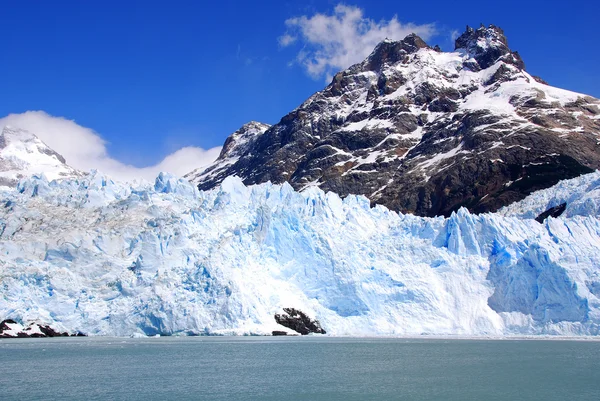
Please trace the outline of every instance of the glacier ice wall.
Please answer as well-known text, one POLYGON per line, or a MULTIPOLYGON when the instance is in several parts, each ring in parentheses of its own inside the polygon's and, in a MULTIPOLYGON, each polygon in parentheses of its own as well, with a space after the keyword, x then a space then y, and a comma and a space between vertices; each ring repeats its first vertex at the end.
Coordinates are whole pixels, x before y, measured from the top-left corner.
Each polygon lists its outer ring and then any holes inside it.
POLYGON ((596 212, 588 215, 551 219, 540 225, 528 216, 472 215, 463 209, 446 219, 397 214, 379 206, 371 208, 367 198, 352 196, 343 199, 314 187, 298 194, 288 184, 245 187, 238 178, 227 178, 218 189, 201 193, 186 181, 161 173, 154 184, 122 185, 96 172, 85 178, 50 183, 42 176, 21 181, 17 189, 0 191, 0 318, 11 318, 23 322, 40 321, 61 330, 80 331, 91 335, 218 334, 260 334, 279 329, 272 316, 284 307, 296 307, 319 319, 326 330, 333 335, 417 335, 424 334, 478 336, 554 334, 561 335, 597 335, 600 321, 600 222, 596 212))
POLYGON ((550 188, 538 191, 522 200, 505 207, 499 210, 498 214, 505 216, 514 216, 524 218, 534 218, 538 215, 547 210, 563 203, 567 203, 567 208, 564 213, 565 216, 570 217, 578 215, 585 216, 596 216, 600 215, 600 170, 571 179, 562 181, 550 188))

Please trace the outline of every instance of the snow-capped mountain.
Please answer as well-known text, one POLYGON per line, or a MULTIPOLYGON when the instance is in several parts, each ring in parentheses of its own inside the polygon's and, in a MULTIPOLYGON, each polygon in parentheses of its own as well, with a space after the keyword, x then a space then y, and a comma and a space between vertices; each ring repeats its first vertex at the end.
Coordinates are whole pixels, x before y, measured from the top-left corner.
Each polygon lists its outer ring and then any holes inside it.
MULTIPOLYGON (((600 335, 600 220, 598 214, 547 219, 542 225, 530 219, 492 214, 473 215, 463 208, 448 218, 429 218, 398 214, 382 206, 370 207, 368 198, 356 196, 341 197, 313 186, 298 194, 289 184, 245 186, 239 178, 227 177, 217 189, 201 193, 185 180, 162 174, 151 184, 124 185, 95 173, 83 178, 49 182, 43 176, 22 180, 16 189, 0 191, 0 302, 0 320, 9 319, 27 328, 33 323, 60 332, 100 335, 262 333, 285 329, 273 319, 284 308, 297 308, 318 319, 329 335, 447 335, 488 336, 549 334, 568 335, 600 335)), ((542 205, 551 197, 547 192, 536 202, 539 191, 525 202, 542 205)), ((588 193, 600 194, 598 179, 587 182, 588 193)), ((559 197, 565 183, 551 190, 559 197)))
POLYGON ((588 96, 552 87, 526 72, 524 63, 518 53, 511 50, 501 29, 492 25, 475 29, 469 28, 458 38, 453 52, 442 52, 438 47, 432 48, 414 33, 401 41, 386 40, 378 45, 367 59, 335 75, 331 83, 252 141, 234 158, 225 155, 204 173, 189 175, 201 190, 214 188, 228 175, 238 175, 247 184, 289 182, 297 191, 313 186, 345 196, 349 194, 363 194, 373 202, 385 205, 394 210, 424 215, 448 215, 463 205, 473 212, 493 211, 523 198, 533 191, 551 186, 560 180, 574 177, 600 167, 600 101, 588 96))
POLYGON ((82 174, 74 169, 67 165, 65 159, 59 154, 50 148, 35 135, 22 129, 5 126, 0 135, 0 186, 15 186, 19 179, 33 175, 44 173, 49 180, 81 176, 82 174))

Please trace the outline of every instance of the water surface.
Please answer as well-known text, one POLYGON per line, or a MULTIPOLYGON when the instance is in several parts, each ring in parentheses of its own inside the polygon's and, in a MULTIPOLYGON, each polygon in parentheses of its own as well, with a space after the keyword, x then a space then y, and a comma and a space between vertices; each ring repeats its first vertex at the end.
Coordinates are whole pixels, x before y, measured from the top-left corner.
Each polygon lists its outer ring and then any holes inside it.
POLYGON ((164 338, 144 339, 98 338, 0 339, 0 392, 3 400, 32 400, 36 399, 89 400, 343 400, 487 400, 600 400, 600 342, 587 341, 366 339, 311 337, 204 337, 164 338))

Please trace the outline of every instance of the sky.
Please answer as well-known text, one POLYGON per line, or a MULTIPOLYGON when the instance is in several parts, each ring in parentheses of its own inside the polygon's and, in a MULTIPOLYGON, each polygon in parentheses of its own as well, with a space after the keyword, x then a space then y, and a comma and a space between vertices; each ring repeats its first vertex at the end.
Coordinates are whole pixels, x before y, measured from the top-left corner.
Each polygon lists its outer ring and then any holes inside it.
POLYGON ((399 39, 414 31, 432 45, 439 44, 444 51, 454 50, 453 39, 469 25, 494 24, 504 29, 511 48, 520 52, 528 71, 545 79, 551 85, 600 97, 600 85, 597 17, 600 7, 593 2, 521 1, 486 2, 482 1, 351 1, 205 1, 50 1, 10 0, 3 3, 0 30, 0 127, 9 123, 30 130, 64 156, 69 164, 84 170, 95 168, 116 176, 149 178, 162 169, 181 174, 213 161, 227 136, 250 120, 274 124, 318 90, 322 89, 333 74, 364 58, 382 38, 399 39))

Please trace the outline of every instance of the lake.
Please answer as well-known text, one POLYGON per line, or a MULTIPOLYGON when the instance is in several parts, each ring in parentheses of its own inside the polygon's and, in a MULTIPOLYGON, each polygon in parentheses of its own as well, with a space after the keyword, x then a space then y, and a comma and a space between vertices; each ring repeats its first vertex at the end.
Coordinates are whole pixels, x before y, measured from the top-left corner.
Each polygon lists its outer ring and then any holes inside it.
POLYGON ((335 338, 311 337, 170 337, 139 339, 107 338, 0 339, 0 396, 2 400, 60 399, 65 400, 390 400, 572 400, 600 400, 600 341, 410 339, 335 338))

